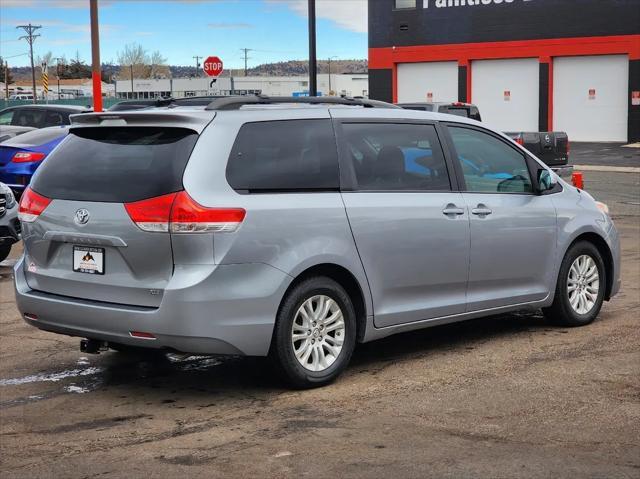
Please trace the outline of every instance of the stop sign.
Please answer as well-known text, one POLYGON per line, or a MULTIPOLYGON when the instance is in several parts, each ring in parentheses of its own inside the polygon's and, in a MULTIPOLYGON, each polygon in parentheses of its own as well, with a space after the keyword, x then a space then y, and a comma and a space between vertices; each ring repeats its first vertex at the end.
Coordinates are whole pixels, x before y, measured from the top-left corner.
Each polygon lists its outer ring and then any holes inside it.
POLYGON ((217 77, 222 73, 223 69, 223 62, 219 57, 215 56, 210 56, 206 58, 203 64, 203 69, 206 75, 213 77, 217 77))

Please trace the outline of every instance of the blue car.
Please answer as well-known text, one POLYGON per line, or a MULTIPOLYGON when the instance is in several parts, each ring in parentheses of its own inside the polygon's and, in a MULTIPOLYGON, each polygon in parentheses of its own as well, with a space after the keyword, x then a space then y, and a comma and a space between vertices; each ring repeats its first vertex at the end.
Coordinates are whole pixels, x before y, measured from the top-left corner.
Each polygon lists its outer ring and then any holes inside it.
POLYGON ((38 167, 47 156, 66 136, 69 130, 69 126, 60 126, 40 129, 25 133, 0 143, 0 182, 5 183, 19 196, 30 182, 33 175, 38 167))

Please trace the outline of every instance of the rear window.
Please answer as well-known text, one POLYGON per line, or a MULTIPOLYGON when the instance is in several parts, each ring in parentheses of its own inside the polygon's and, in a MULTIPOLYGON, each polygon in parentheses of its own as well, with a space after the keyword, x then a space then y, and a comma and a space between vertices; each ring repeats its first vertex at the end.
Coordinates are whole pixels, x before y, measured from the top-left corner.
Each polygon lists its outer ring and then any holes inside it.
POLYGON ((469 109, 465 107, 450 107, 444 106, 440 108, 440 112, 442 113, 469 118, 469 109))
POLYGON ((3 143, 5 145, 34 146, 40 146, 65 136, 68 132, 68 128, 58 127, 39 129, 21 134, 3 143))
POLYGON ((339 174, 336 145, 330 120, 314 119, 310 120, 290 120, 247 123, 241 127, 231 152, 226 174, 229 184, 235 189, 249 192, 272 191, 306 191, 337 190, 339 186, 339 174))
POLYGON ((69 200, 107 202, 132 202, 181 190, 183 172, 198 136, 194 131, 180 128, 152 127, 89 127, 72 130, 67 137, 43 163, 34 176, 31 186, 37 192, 49 198, 69 200))

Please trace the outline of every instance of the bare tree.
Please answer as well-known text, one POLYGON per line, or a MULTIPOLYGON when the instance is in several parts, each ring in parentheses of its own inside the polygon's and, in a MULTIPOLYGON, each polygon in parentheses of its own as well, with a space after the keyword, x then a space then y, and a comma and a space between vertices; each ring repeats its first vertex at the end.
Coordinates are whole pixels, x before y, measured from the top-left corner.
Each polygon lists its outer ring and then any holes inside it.
POLYGON ((47 65, 50 66, 52 65, 53 53, 49 51, 45 53, 36 57, 36 63, 37 67, 41 66, 44 61, 47 65))
POLYGON ((125 45, 124 50, 117 53, 117 60, 120 67, 118 78, 123 79, 130 79, 133 72, 134 78, 168 78, 171 72, 166 64, 167 59, 158 51, 154 51, 151 55, 140 44, 134 43, 125 45))

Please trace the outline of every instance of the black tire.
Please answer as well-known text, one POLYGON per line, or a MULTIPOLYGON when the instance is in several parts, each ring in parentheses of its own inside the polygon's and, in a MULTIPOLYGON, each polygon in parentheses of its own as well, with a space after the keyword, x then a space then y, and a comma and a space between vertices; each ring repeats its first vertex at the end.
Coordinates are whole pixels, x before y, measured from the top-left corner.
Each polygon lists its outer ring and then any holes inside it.
POLYGON ((0 262, 4 261, 9 255, 11 250, 11 245, 3 245, 1 246, 0 247, 0 262))
POLYGON ((277 316, 269 355, 282 377, 292 386, 298 388, 311 388, 326 385, 335 379, 348 365, 355 347, 356 337, 356 319, 355 312, 351 299, 342 286, 335 281, 327 277, 311 277, 300 282, 286 295, 282 302, 277 316), (341 310, 345 324, 344 339, 342 349, 333 363, 322 371, 311 371, 302 366, 296 357, 291 339, 293 323, 299 309, 305 301, 317 295, 323 295, 327 296, 337 303, 341 310))
POLYGON ((558 278, 555 294, 554 301, 550 307, 543 309, 543 312, 548 319, 554 323, 559 325, 572 327, 583 326, 587 325, 593 322, 600 312, 603 303, 607 282, 606 271, 602 257, 599 251, 592 243, 585 241, 581 241, 571 246, 567 252, 562 262, 558 278), (572 265, 575 260, 582 255, 587 255, 594 261, 598 271, 599 279, 599 285, 597 297, 593 306, 587 313, 583 314, 578 313, 571 305, 567 285, 569 272, 572 265))

